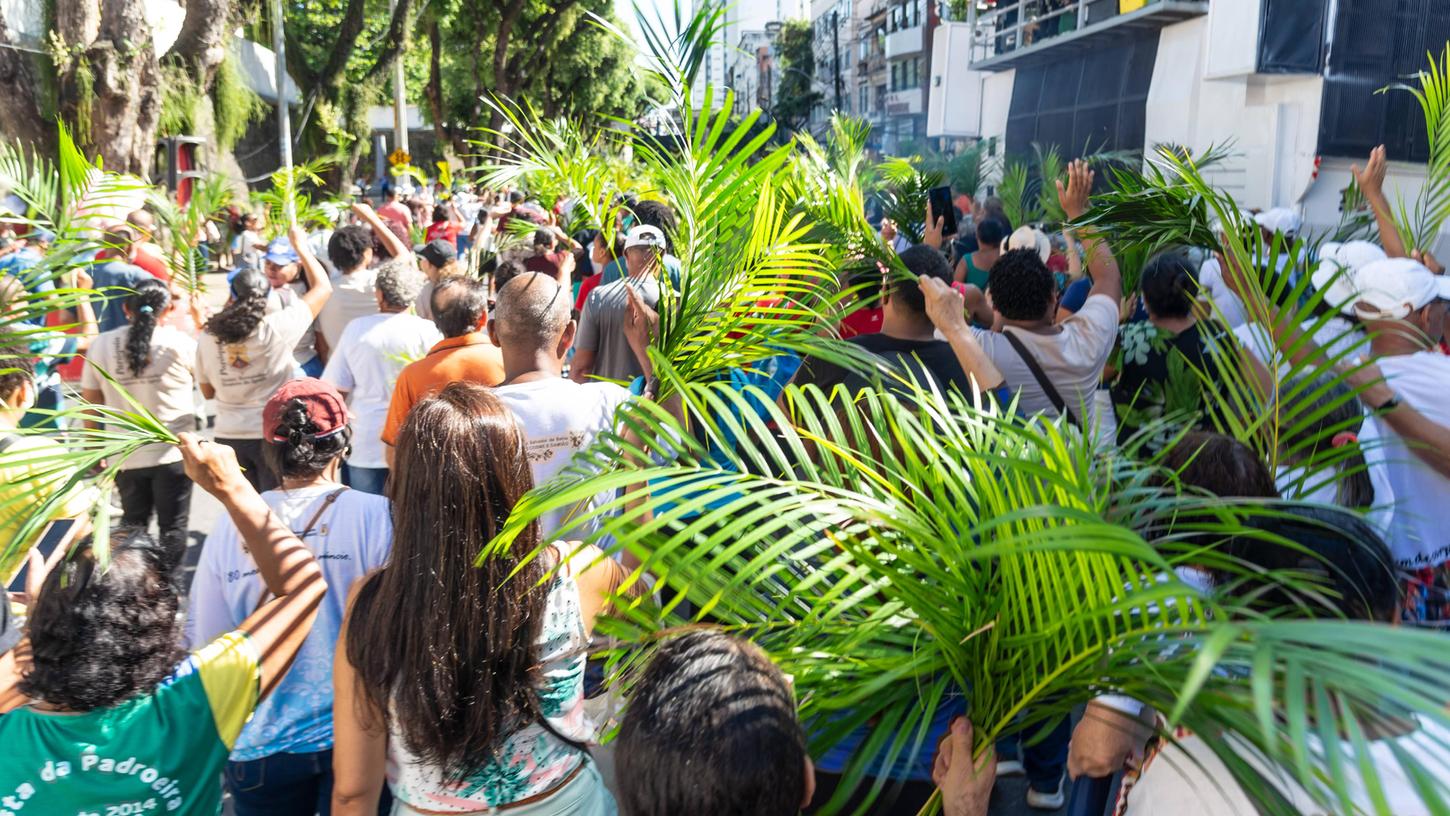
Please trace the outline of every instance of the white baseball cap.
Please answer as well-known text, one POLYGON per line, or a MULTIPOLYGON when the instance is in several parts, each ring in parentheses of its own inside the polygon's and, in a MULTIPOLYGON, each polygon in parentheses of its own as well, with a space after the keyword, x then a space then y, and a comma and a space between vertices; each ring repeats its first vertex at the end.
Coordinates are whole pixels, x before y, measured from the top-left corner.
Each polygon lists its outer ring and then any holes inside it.
POLYGON ((1322 246, 1319 253, 1319 262, 1311 273, 1311 280, 1317 291, 1324 292, 1324 301, 1326 305, 1347 315, 1356 315, 1355 307, 1360 298, 1357 270, 1387 258, 1382 248, 1368 241, 1357 240, 1343 243, 1329 242, 1322 246))
POLYGON ((1253 216, 1254 221, 1264 229, 1272 233, 1281 233, 1287 236, 1295 236, 1302 226, 1302 217, 1292 209, 1281 207, 1276 207, 1257 214, 1253 216))
POLYGON ((1372 263, 1355 270, 1354 276, 1357 292, 1355 312, 1360 318, 1374 320, 1402 319, 1438 299, 1450 300, 1450 277, 1436 275, 1423 265, 1409 258, 1390 258, 1372 263))
POLYGON ((626 235, 624 247, 626 250, 637 247, 649 247, 663 250, 668 245, 663 232, 657 227, 641 224, 630 228, 626 235))
POLYGON ((1024 225, 1016 229, 1003 243, 1003 251, 1018 250, 1024 249, 1035 251, 1045 264, 1051 255, 1051 244, 1049 239, 1042 231, 1030 226, 1024 225))

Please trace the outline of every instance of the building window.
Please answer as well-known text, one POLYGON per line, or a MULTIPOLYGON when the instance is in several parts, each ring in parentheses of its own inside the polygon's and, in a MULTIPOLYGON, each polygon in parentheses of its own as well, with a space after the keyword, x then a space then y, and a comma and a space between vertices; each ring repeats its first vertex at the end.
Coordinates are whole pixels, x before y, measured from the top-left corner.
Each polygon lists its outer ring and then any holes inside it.
POLYGON ((870 88, 862 87, 859 91, 859 113, 863 115, 867 114, 870 110, 869 105, 870 99, 869 94, 870 88))

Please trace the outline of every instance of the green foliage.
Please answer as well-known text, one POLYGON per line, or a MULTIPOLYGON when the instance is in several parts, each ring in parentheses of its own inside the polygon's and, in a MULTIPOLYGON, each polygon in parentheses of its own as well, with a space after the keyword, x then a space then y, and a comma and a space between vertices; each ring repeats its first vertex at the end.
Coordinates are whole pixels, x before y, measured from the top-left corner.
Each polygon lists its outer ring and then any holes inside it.
POLYGON ((1032 183, 1030 166, 1024 162, 1009 162, 1004 166, 1002 178, 997 186, 997 196, 1002 202, 1004 214, 1014 227, 1042 221, 1044 214, 1039 205, 1039 199, 1031 190, 1032 183))
POLYGON ((245 134, 251 124, 264 118, 271 108, 250 88, 243 76, 237 53, 234 46, 228 48, 227 54, 217 69, 211 92, 217 142, 221 149, 230 151, 245 134))
POLYGON ((275 237, 284 234, 290 225, 295 223, 305 229, 311 229, 330 224, 332 219, 328 210, 321 201, 314 200, 314 190, 310 191, 309 187, 322 187, 324 183, 322 175, 333 162, 332 158, 323 158, 286 168, 280 168, 271 175, 271 188, 253 194, 254 200, 265 208, 267 237, 275 237))
POLYGON ((204 290, 203 281, 208 268, 207 258, 202 249, 207 222, 216 218, 232 201, 232 188, 227 179, 218 173, 213 173, 192 183, 190 201, 183 207, 178 205, 173 197, 158 188, 152 188, 147 204, 155 215, 162 231, 155 239, 163 242, 167 250, 167 259, 172 279, 194 296, 204 290))
MULTIPOLYGON (((147 186, 140 180, 105 172, 83 156, 64 126, 59 128, 57 157, 52 160, 33 153, 28 155, 11 143, 0 142, 0 188, 6 188, 26 203, 25 224, 54 231, 56 238, 37 266, 28 271, 26 281, 32 291, 47 282, 56 288, 9 294, 0 311, 0 346, 17 346, 37 353, 72 325, 42 326, 46 315, 72 310, 99 295, 116 296, 118 292, 72 288, 65 273, 84 264, 90 253, 105 246, 94 237, 106 216, 97 209, 132 197, 147 186)), ((64 453, 39 453, 23 448, 0 454, 0 463, 36 472, 41 482, 62 483, 62 489, 30 508, 35 496, 27 492, 0 504, 0 517, 11 516, 23 508, 30 510, 13 539, 0 542, 0 565, 14 564, 23 554, 21 547, 39 533, 83 485, 98 488, 101 522, 116 472, 130 454, 152 442, 175 442, 175 437, 153 415, 133 403, 130 410, 83 405, 60 413, 54 418, 61 424, 72 423, 60 440, 64 453), (102 430, 83 427, 85 420, 104 423, 102 430)), ((108 544, 103 523, 98 523, 94 547, 104 561, 108 544)), ((44 428, 22 429, 21 434, 54 433, 44 428)))
POLYGON ((161 80, 162 98, 158 132, 158 136, 172 136, 196 133, 198 110, 205 100, 205 94, 189 73, 189 69, 179 65, 164 65, 161 69, 161 80))
MULTIPOLYGON (((1224 148, 1211 147, 1200 156, 1192 156, 1172 146, 1159 146, 1141 170, 1124 165, 1109 166, 1106 172, 1108 189, 1093 197, 1093 208, 1071 227, 1096 229, 1107 238, 1118 258, 1125 292, 1136 291, 1143 264, 1154 254, 1172 246, 1199 247, 1220 251, 1219 235, 1214 228, 1217 217, 1209 199, 1187 182, 1188 177, 1197 175, 1201 169, 1222 160, 1228 153, 1224 148)), ((1224 223, 1239 224, 1243 218, 1237 217, 1224 223)))
POLYGON ((913 244, 921 242, 925 226, 926 213, 930 190, 943 184, 944 178, 941 171, 920 168, 915 158, 895 157, 886 159, 878 168, 882 184, 882 188, 878 195, 883 206, 885 216, 895 223, 899 232, 913 244))
POLYGON ((1439 61, 1428 53, 1429 67, 1417 74, 1418 87, 1397 83, 1379 91, 1399 90, 1412 94, 1420 106, 1424 118, 1429 147, 1429 155, 1425 183, 1413 205, 1409 205, 1402 199, 1397 202, 1396 222, 1405 247, 1429 249, 1433 247, 1445 222, 1450 219, 1450 42, 1447 43, 1439 61))
POLYGON ((813 110, 824 100, 824 95, 816 86, 812 26, 807 20, 788 20, 783 23, 775 45, 780 74, 779 85, 774 95, 775 103, 770 113, 787 132, 797 131, 808 122, 813 110))
MULTIPOLYGON (((710 623, 756 640, 792 679, 814 752, 832 747, 858 728, 870 732, 844 771, 845 781, 825 812, 839 812, 876 754, 906 759, 931 750, 924 728, 951 694, 963 694, 980 748, 1011 734, 1029 735, 1101 692, 1121 692, 1149 703, 1209 743, 1264 814, 1295 814, 1271 782, 1280 772, 1296 780, 1332 812, 1347 812, 1345 792, 1328 782, 1330 769, 1363 760, 1367 744, 1309 753, 1304 733, 1360 730, 1390 709, 1446 722, 1439 682, 1446 659, 1435 634, 1333 620, 1311 579, 1295 572, 1254 577, 1254 568, 1202 549, 1204 538, 1251 534, 1244 525, 1263 510, 1177 490, 1173 475, 1120 456, 1111 467, 1097 458, 1094 443, 1059 424, 1017 425, 992 409, 904 384, 908 400, 866 390, 847 411, 813 387, 787 389, 779 402, 756 390, 680 381, 673 385, 689 413, 686 424, 655 402, 633 402, 620 410, 617 432, 603 433, 560 479, 529 494, 516 509, 496 547, 538 514, 628 484, 651 484, 648 502, 617 499, 561 533, 566 539, 598 524, 590 539, 634 555, 655 580, 651 596, 627 600, 598 630, 625 644, 610 659, 616 679, 646 656, 651 640, 682 625, 710 623), (1281 617, 1266 617, 1230 592, 1203 593, 1179 581, 1173 567, 1206 560, 1227 580, 1268 580, 1296 599, 1281 617), (636 440, 657 440, 645 455, 636 440), (1291 620, 1307 612, 1330 620, 1291 620)), ((1424 770, 1415 756, 1399 755, 1411 776, 1424 770)), ((1286 546, 1263 535, 1254 546, 1286 546)), ((1426 795, 1445 799, 1442 785, 1426 795)))
POLYGON ((947 182, 956 191, 975 197, 981 188, 984 174, 985 143, 979 141, 950 156, 933 151, 926 152, 921 156, 920 163, 924 170, 940 172, 947 182))

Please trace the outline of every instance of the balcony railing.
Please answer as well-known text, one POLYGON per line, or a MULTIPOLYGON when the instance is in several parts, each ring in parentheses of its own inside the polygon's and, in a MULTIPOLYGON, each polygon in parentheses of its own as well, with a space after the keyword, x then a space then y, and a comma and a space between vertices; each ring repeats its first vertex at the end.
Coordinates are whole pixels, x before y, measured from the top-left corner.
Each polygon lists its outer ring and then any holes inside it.
POLYGON ((1081 33, 1115 22, 1151 23, 1161 26, 1170 21, 1206 13, 1206 0, 1063 0, 978 0, 971 4, 972 44, 971 63, 1006 63, 1014 54, 1045 49, 1058 40, 1078 39, 1081 33))

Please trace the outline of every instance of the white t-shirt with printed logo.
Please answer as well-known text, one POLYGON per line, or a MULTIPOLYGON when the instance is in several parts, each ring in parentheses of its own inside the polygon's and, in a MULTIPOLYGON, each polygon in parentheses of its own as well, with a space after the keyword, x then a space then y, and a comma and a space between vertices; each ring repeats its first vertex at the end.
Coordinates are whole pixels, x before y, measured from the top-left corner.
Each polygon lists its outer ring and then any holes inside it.
MULTIPOLYGON (((82 375, 82 388, 101 390, 106 405, 129 410, 129 403, 116 384, 135 400, 150 411, 174 433, 195 430, 195 378, 193 369, 197 356, 197 341, 171 326, 158 325, 152 333, 148 363, 139 375, 133 372, 124 350, 131 326, 104 332, 95 338, 86 354, 87 362, 82 375), (115 382, 109 381, 99 373, 103 369, 115 382)), ((120 465, 122 471, 178 462, 182 459, 179 447, 163 444, 153 444, 141 448, 120 465)))
MULTIPOLYGON (((1382 455, 1396 502, 1388 540, 1394 558, 1402 566, 1414 568, 1436 565, 1450 560, 1450 525, 1445 524, 1447 510, 1450 506, 1450 480, 1420 459, 1412 448, 1383 418, 1367 417, 1359 435, 1361 444, 1367 451, 1378 448, 1382 455)), ((1375 359, 1389 386, 1403 402, 1439 425, 1450 427, 1450 358, 1436 351, 1423 351, 1415 354, 1383 357, 1375 359)))
POLYGON ((298 301, 280 310, 265 315, 249 337, 237 343, 222 343, 211 332, 203 332, 198 340, 196 372, 200 382, 209 384, 216 389, 217 413, 215 427, 216 437, 226 439, 262 439, 262 412, 266 402, 281 385, 294 378, 297 366, 292 352, 313 321, 313 315, 306 303, 298 301))
MULTIPOLYGON (((496 386, 492 391, 518 418, 524 431, 527 453, 536 485, 542 485, 558 474, 570 461, 574 454, 589 445, 596 434, 612 428, 615 409, 629 398, 629 391, 617 385, 605 382, 575 383, 565 378, 550 378, 516 384, 496 386)), ((565 509, 549 513, 541 519, 543 539, 548 541, 577 510, 565 509)), ((575 531, 568 534, 572 538, 582 538, 586 531, 575 531)), ((594 506, 608 500, 608 496, 595 497, 594 506)))
POLYGON ((354 467, 386 468, 384 447, 380 437, 385 423, 394 386, 400 371, 409 363, 422 357, 443 337, 432 322, 408 313, 375 313, 352 321, 342 333, 339 344, 332 351, 321 378, 347 393, 352 425, 352 452, 347 462, 354 467))

